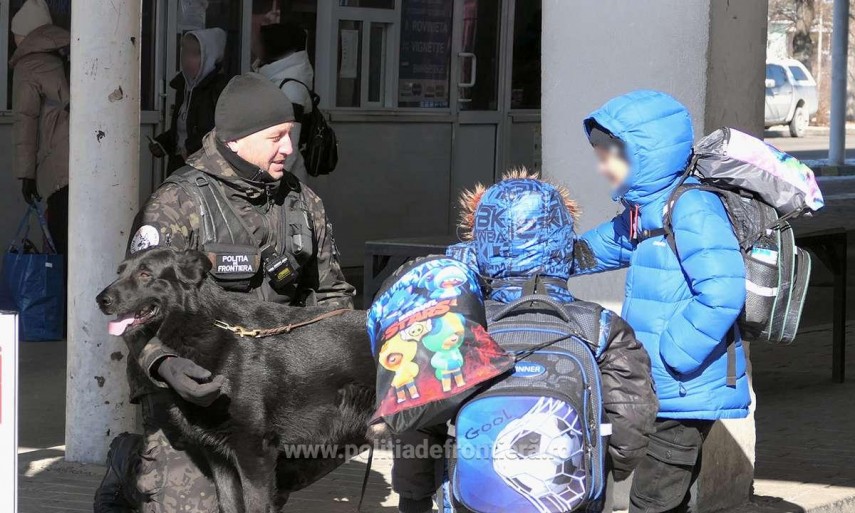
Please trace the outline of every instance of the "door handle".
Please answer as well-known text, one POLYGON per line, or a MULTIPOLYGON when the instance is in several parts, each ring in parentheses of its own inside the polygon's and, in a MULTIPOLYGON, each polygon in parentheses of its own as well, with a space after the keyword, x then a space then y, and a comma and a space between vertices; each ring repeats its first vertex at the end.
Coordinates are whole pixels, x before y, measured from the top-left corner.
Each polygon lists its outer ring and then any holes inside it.
POLYGON ((470 52, 461 52, 457 54, 462 64, 465 59, 470 59, 470 80, 467 82, 459 82, 457 87, 464 88, 470 88, 474 86, 476 82, 477 58, 475 54, 470 52))

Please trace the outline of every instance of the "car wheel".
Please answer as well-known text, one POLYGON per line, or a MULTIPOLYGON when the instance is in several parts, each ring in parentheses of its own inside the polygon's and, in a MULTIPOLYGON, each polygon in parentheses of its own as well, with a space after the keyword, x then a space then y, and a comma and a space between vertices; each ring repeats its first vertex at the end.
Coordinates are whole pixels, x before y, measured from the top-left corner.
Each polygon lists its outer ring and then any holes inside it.
POLYGON ((789 130, 792 137, 805 137, 809 123, 809 117, 806 110, 801 106, 797 106, 792 119, 789 124, 789 130))

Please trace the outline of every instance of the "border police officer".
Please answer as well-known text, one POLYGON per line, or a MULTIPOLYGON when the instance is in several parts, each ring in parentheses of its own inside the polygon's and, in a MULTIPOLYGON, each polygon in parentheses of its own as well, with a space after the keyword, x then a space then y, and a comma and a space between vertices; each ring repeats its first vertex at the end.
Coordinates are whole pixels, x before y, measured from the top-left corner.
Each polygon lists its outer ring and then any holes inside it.
MULTIPOLYGON (((169 246, 179 249, 198 249, 208 254, 214 264, 210 276, 225 289, 257 295, 265 300, 295 305, 316 305, 334 308, 353 307, 354 288, 343 279, 331 227, 319 197, 284 168, 286 159, 293 151, 290 135, 295 119, 291 104, 272 82, 258 74, 250 73, 233 78, 223 91, 216 105, 215 129, 204 138, 203 148, 154 192, 135 220, 129 254, 152 246, 169 246)), ((95 513, 140 510, 146 513, 218 512, 215 487, 195 461, 194 455, 180 448, 180 442, 171 436, 167 411, 171 400, 170 387, 185 399, 205 407, 218 397, 223 383, 219 376, 209 381, 210 373, 189 360, 174 356, 167 343, 154 338, 141 348, 132 348, 128 371, 132 401, 142 403, 145 435, 121 435, 111 445, 109 470, 96 496, 95 513)))

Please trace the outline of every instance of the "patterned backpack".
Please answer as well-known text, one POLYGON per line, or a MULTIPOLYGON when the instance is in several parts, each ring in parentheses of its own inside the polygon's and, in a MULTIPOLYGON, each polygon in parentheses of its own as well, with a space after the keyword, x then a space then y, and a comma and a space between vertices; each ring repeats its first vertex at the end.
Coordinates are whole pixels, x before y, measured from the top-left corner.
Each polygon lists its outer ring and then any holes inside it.
POLYGON ((696 143, 690 165, 666 204, 662 230, 652 230, 648 236, 664 234, 672 250, 678 253, 671 222, 671 214, 678 199, 687 191, 697 189, 712 192, 720 196, 740 245, 745 265, 747 294, 745 307, 737 323, 741 333, 746 340, 762 340, 782 344, 792 343, 797 331, 806 294, 811 267, 810 255, 795 245, 795 238, 788 220, 804 215, 810 215, 824 206, 823 198, 811 169, 793 157, 747 134, 726 127, 716 130, 696 143))

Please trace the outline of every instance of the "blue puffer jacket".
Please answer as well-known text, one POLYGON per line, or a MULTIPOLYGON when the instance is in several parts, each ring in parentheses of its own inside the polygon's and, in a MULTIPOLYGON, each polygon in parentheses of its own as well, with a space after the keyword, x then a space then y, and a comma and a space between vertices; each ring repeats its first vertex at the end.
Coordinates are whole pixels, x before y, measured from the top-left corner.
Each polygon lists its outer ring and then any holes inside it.
POLYGON ((684 106, 666 94, 653 91, 636 91, 611 100, 584 121, 588 132, 594 121, 624 142, 630 173, 625 183, 613 194, 628 207, 623 213, 583 235, 576 246, 575 274, 598 272, 629 266, 623 314, 650 355, 660 404, 660 417, 682 419, 741 418, 747 416, 750 399, 744 352, 740 336, 736 333, 736 387, 727 386, 727 335, 744 305, 745 297, 744 266, 737 242, 720 199, 714 194, 701 191, 689 191, 682 196, 674 208, 672 221, 679 258, 661 235, 638 241, 630 232, 634 210, 638 213, 636 232, 662 228, 665 203, 690 158, 693 136, 690 116, 684 106))

